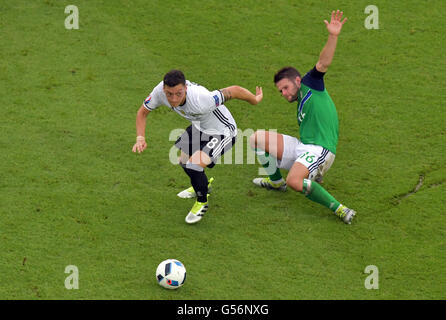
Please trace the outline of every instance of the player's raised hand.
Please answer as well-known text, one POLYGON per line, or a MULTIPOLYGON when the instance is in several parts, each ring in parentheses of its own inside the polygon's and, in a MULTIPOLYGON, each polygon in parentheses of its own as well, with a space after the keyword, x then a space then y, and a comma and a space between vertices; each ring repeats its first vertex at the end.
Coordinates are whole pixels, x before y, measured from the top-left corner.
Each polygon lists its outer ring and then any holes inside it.
POLYGON ((146 149, 147 148, 147 144, 144 137, 138 135, 137 140, 132 149, 132 150, 135 154, 136 152, 140 153, 146 149))
POLYGON ((263 98, 263 92, 262 87, 257 86, 256 89, 256 93, 255 98, 257 103, 255 104, 258 104, 263 98))
POLYGON ((343 24, 347 21, 347 18, 344 18, 344 20, 342 20, 343 12, 339 10, 335 11, 337 12, 333 11, 332 10, 331 19, 329 23, 327 20, 323 20, 326 25, 328 31, 331 35, 335 35, 336 36, 340 34, 343 24))

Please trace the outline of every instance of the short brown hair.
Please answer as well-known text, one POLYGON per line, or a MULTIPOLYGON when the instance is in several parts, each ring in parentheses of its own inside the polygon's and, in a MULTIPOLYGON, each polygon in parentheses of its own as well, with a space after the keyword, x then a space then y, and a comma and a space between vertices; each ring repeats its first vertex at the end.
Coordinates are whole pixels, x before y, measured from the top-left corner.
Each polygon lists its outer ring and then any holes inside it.
POLYGON ((297 77, 301 78, 301 75, 298 70, 293 67, 284 67, 277 72, 274 77, 274 83, 276 83, 285 78, 292 80, 293 80, 297 77))

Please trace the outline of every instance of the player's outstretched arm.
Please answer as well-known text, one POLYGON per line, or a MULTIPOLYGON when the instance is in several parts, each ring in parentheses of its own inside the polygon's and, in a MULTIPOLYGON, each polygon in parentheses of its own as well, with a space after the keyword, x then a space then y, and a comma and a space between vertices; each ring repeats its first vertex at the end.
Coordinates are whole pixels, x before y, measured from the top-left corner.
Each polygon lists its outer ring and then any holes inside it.
POLYGON ((136 120, 136 131, 137 135, 136 142, 133 147, 131 151, 140 153, 143 151, 147 148, 147 144, 145 140, 146 118, 150 111, 148 110, 143 106, 141 106, 137 113, 136 120))
POLYGON ((319 60, 316 65, 316 69, 321 72, 327 72, 329 66, 330 66, 333 59, 337 43, 337 38, 341 31, 343 24, 347 21, 347 17, 342 20, 343 12, 338 10, 332 12, 330 22, 323 20, 326 26, 329 33, 328 39, 323 49, 320 54, 319 60))
POLYGON ((255 95, 248 90, 242 87, 235 85, 220 90, 224 97, 226 103, 226 101, 228 101, 232 99, 237 99, 249 102, 250 104, 255 105, 259 103, 263 98, 263 94, 262 87, 257 86, 256 89, 256 93, 255 95))

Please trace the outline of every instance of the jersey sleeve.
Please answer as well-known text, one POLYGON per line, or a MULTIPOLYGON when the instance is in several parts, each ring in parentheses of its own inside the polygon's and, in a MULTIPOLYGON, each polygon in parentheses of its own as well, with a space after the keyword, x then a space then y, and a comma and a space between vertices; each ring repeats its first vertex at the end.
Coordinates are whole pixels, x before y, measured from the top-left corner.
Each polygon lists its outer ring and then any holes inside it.
POLYGON ((162 88, 163 82, 161 82, 161 83, 157 85, 145 100, 144 99, 143 105, 147 110, 152 111, 162 104, 160 95, 163 94, 162 88))
POLYGON ((223 104, 224 104, 224 97, 220 90, 215 90, 211 92, 210 92, 213 101, 210 102, 213 103, 212 108, 214 109, 218 107, 223 104))
POLYGON ((306 73, 304 77, 302 79, 302 83, 314 90, 322 91, 326 88, 325 87, 323 78, 325 74, 326 73, 318 71, 315 66, 313 69, 306 73))
POLYGON ((201 87, 201 89, 198 94, 198 98, 196 106, 198 110, 197 109, 198 112, 203 114, 212 112, 224 103, 224 97, 220 90, 209 91, 203 87, 201 87))

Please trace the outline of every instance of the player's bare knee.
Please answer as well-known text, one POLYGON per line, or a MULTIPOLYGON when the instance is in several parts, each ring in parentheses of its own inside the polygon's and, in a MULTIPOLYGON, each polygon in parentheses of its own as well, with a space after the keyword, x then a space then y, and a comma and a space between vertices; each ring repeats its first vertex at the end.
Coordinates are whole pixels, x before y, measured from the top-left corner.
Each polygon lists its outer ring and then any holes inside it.
POLYGON ((250 137, 250 144, 251 148, 258 148, 265 149, 265 135, 266 135, 265 131, 261 130, 256 130, 250 137))
POLYGON ((252 134, 251 135, 249 139, 250 145, 252 149, 256 148, 257 146, 257 135, 256 137, 257 131, 252 134))
POLYGON ((286 180, 286 182, 287 186, 291 188, 296 191, 301 192, 302 192, 303 188, 303 180, 288 176, 286 180))
POLYGON ((181 165, 185 165, 188 161, 189 160, 189 156, 182 152, 181 153, 178 159, 178 163, 181 165))

